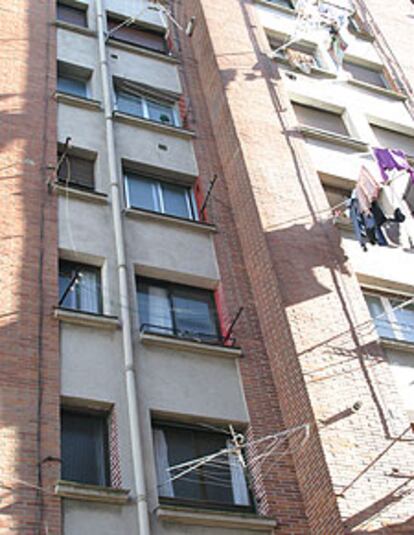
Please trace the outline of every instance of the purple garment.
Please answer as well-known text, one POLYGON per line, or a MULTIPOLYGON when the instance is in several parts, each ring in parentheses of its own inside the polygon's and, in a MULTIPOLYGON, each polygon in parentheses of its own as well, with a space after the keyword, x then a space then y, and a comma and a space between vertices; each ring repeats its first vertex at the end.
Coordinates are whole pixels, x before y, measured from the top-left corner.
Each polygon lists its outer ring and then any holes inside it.
POLYGON ((410 165, 407 160, 406 154, 402 150, 392 149, 374 148, 374 153, 380 168, 381 174, 384 182, 388 181, 387 170, 391 170, 395 169, 400 170, 406 170, 410 174, 411 180, 414 184, 414 169, 410 165))

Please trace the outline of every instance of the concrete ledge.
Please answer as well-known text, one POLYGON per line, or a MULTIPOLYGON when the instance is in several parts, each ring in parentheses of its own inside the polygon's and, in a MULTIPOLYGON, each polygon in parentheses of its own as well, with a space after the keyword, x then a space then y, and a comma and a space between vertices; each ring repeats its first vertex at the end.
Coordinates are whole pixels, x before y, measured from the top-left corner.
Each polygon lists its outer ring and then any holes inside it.
POLYGON ((129 494, 129 490, 98 486, 66 481, 61 480, 56 483, 54 491, 56 495, 66 498, 69 498, 84 501, 89 501, 121 505, 125 504, 128 500, 129 494))
POLYGON ((67 197, 77 199, 91 203, 103 205, 108 205, 108 195, 103 193, 78 189, 58 183, 55 184, 54 188, 59 196, 67 197))
POLYGON ((383 96, 396 100, 404 101, 408 99, 408 95, 389 89, 377 86, 351 78, 348 82, 351 85, 360 88, 368 90, 366 91, 374 92, 383 96))
POLYGON ((148 120, 143 118, 130 115, 118 111, 114 111, 114 117, 117 121, 148 129, 165 134, 171 134, 175 136, 184 138, 191 139, 195 137, 195 133, 189 130, 183 128, 167 125, 153 121, 148 120))
POLYGON ((174 56, 157 52, 137 46, 121 41, 117 40, 114 38, 109 38, 106 43, 112 48, 116 48, 124 50, 140 55, 152 58, 152 59, 161 61, 173 64, 179 64, 180 62, 178 58, 174 56))
POLYGON ((229 347, 204 343, 171 336, 168 336, 151 333, 140 333, 140 339, 143 344, 173 349, 177 349, 193 353, 200 353, 218 357, 231 358, 238 358, 242 356, 242 352, 240 348, 229 347))
POLYGON ((57 101, 70 105, 87 109, 95 111, 102 111, 101 102, 96 100, 86 98, 78 97, 73 95, 65 94, 67 93, 56 92, 55 95, 57 101))
POLYGON ((385 348, 399 350, 409 353, 413 353, 414 355, 414 342, 410 342, 402 340, 391 339, 387 338, 382 338, 381 336, 380 341, 381 345, 385 348))
POLYGON ((369 144, 358 139, 334 133, 303 125, 300 125, 295 129, 306 137, 320 140, 347 147, 352 149, 358 152, 368 152, 369 148, 369 144))
POLYGON ((180 227, 185 227, 195 231, 211 233, 217 232, 215 225, 204 223, 199 221, 186 219, 172 216, 135 208, 126 208, 123 213, 128 217, 140 220, 144 219, 156 221, 170 226, 173 225, 180 227))
POLYGON ((120 323, 117 317, 113 316, 108 316, 83 312, 75 310, 62 308, 55 308, 54 313, 55 318, 63 322, 78 325, 109 330, 115 330, 120 327, 120 323))
POLYGON ((77 33, 92 37, 97 37, 97 32, 89 28, 85 27, 79 26, 65 22, 66 21, 55 20, 52 24, 58 28, 59 28, 71 31, 77 33))
POLYGON ((265 517, 261 517, 253 514, 221 511, 220 512, 171 506, 162 506, 157 509, 156 514, 158 519, 165 522, 171 522, 190 525, 216 527, 220 527, 225 529, 246 530, 271 534, 276 526, 277 528, 277 522, 273 519, 265 517))

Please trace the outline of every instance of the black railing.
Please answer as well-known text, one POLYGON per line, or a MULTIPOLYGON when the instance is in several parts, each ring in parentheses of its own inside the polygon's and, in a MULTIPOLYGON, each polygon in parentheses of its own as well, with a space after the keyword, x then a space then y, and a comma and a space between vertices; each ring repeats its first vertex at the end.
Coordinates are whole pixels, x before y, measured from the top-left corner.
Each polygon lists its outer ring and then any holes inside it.
POLYGON ((190 341, 212 345, 228 347, 235 347, 236 341, 234 337, 225 337, 220 334, 212 334, 201 332, 180 329, 172 327, 168 327, 147 323, 143 323, 140 327, 140 334, 155 334, 167 337, 184 339, 190 341))

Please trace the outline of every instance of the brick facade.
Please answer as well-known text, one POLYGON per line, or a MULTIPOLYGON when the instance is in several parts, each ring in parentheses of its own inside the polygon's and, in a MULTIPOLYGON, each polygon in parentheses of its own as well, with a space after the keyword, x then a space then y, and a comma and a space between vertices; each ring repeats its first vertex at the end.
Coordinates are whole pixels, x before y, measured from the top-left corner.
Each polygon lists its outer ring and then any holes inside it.
POLYGON ((59 477, 59 403, 58 326, 52 315, 57 298, 57 230, 56 201, 48 191, 47 180, 52 174, 47 168, 56 164, 56 107, 53 97, 55 86, 55 30, 51 23, 54 18, 54 2, 47 0, 1 2, 0 24, 2 37, 0 71, 1 114, 0 143, 0 200, 1 263, 0 396, 0 534, 12 533, 57 535, 60 531, 60 512, 58 499, 53 496, 53 484, 59 477))
POLYGON ((256 437, 305 422, 311 425, 310 439, 300 451, 275 462, 270 472, 256 473, 261 511, 279 519, 279 533, 310 533, 324 535, 347 533, 413 533, 410 469, 412 435, 387 362, 376 338, 359 284, 341 246, 339 233, 330 222, 321 221, 318 213, 329 206, 303 140, 290 129, 295 124, 291 106, 276 67, 263 53, 267 48, 266 38, 255 13, 255 4, 247 0, 228 0, 217 9, 217 1, 201 0, 195 3, 178 3, 178 17, 197 16, 197 26, 190 43, 182 39, 183 75, 191 100, 193 126, 197 132, 196 150, 205 190, 215 172, 220 178, 209 207, 209 215, 219 228, 216 245, 223 285, 224 306, 228 322, 242 304, 247 308, 235 332, 245 354, 241 369, 252 425, 251 434, 256 437), (359 411, 352 410, 356 401, 363 404, 359 411))

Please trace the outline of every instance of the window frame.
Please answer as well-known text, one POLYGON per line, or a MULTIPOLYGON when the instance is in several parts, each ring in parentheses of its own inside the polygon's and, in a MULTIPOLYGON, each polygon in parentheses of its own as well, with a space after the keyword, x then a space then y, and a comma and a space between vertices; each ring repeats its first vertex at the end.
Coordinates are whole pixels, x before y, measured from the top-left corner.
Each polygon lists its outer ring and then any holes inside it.
POLYGON ((126 169, 124 172, 124 179, 125 199, 127 207, 133 209, 147 211, 153 213, 157 213, 164 216, 190 221, 199 221, 198 211, 192 186, 168 181, 154 175, 147 173, 142 173, 136 172, 126 169), (149 208, 144 208, 134 205, 131 201, 131 195, 129 185, 129 180, 137 180, 141 179, 153 181, 156 189, 157 199, 161 210, 153 210, 149 208), (186 217, 171 214, 165 211, 165 204, 162 184, 170 185, 181 188, 185 191, 185 201, 186 203, 188 216, 186 217))
MULTIPOLYGON (((61 163, 58 169, 57 176, 57 180, 59 184, 72 188, 88 192, 92 192, 96 191, 95 176, 96 154, 89 153, 87 154, 80 151, 83 149, 72 148, 68 150, 65 159, 61 163), (75 158, 91 164, 91 186, 74 181, 59 176, 63 166, 67 164, 67 159, 75 158)), ((58 163, 63 154, 63 145, 58 143, 57 151, 58 163)))
POLYGON ((83 100, 91 100, 91 82, 93 74, 92 70, 73 64, 71 64, 58 60, 57 65, 56 92, 83 100), (63 78, 84 84, 85 94, 80 94, 72 92, 59 88, 59 80, 63 78))
POLYGON ((275 5, 273 6, 284 8, 293 11, 295 11, 295 6, 293 1, 291 0, 268 0, 266 1, 273 5, 275 5))
POLYGON ((82 28, 89 28, 88 19, 88 7, 89 6, 74 2, 67 2, 58 0, 56 4, 56 20, 63 23, 82 28), (65 8, 76 11, 80 14, 82 12, 84 24, 79 24, 72 21, 65 20, 59 17, 59 7, 65 8))
POLYGON ((110 411, 102 409, 103 410, 72 406, 64 404, 60 410, 62 463, 61 467, 62 479, 68 481, 84 485, 92 485, 105 487, 109 488, 112 487, 110 448, 110 411), (101 480, 96 483, 85 482, 73 479, 65 479, 63 475, 64 469, 63 447, 64 439, 64 426, 63 422, 64 414, 74 415, 82 418, 89 419, 94 418, 100 421, 102 434, 98 437, 101 442, 100 447, 102 450, 102 459, 96 459, 97 463, 97 472, 99 472, 101 480))
MULTIPOLYGON (((95 286, 97 293, 95 297, 97 304, 97 311, 90 311, 82 309, 80 302, 81 296, 81 285, 79 284, 75 285, 75 290, 70 292, 59 306, 59 308, 76 312, 98 316, 102 316, 104 314, 103 307, 102 276, 102 271, 101 267, 65 259, 66 258, 59 258, 58 274, 59 280, 59 285, 60 287, 61 271, 61 266, 64 264, 71 267, 72 272, 71 281, 77 272, 82 270, 92 272, 96 274, 95 286), (71 293, 75 294, 75 298, 76 306, 71 306, 65 305, 65 301, 71 293)), ((64 292, 61 293, 59 287, 59 304, 64 292)))
POLYGON ((383 67, 377 68, 373 66, 366 64, 360 63, 350 59, 345 58, 343 62, 343 66, 345 71, 352 75, 352 81, 360 82, 372 86, 373 88, 377 88, 387 90, 392 90, 389 84, 386 76, 383 67), (362 69, 366 71, 378 74, 381 85, 367 81, 355 76, 352 70, 346 69, 347 64, 358 69, 362 69))
MULTIPOLYGON (((134 23, 126 25, 128 28, 156 36, 162 39, 163 45, 163 50, 156 48, 130 40, 121 36, 117 36, 117 31, 113 31, 116 27, 124 23, 129 19, 107 11, 106 14, 106 22, 109 39, 112 39, 118 42, 127 44, 135 48, 147 50, 162 55, 168 55, 170 52, 166 38, 165 32, 134 23), (109 27, 113 24, 113 27, 109 27)), ((119 29, 122 30, 123 26, 119 29)))
MULTIPOLYGON (((294 68, 290 62, 287 56, 287 51, 290 50, 309 56, 313 61, 312 69, 324 70, 324 65, 322 60, 318 55, 318 47, 305 42, 301 41, 295 42, 277 53, 273 58, 275 60, 281 62, 294 68)), ((289 36, 279 36, 268 34, 267 36, 269 45, 272 51, 273 52, 284 43, 289 36)), ((299 72, 304 72, 297 67, 295 67, 299 72)))
POLYGON ((222 345, 224 340, 217 308, 214 291, 178 283, 136 275, 136 293, 138 304, 138 310, 139 328, 141 333, 147 333, 193 341, 215 345, 222 345), (184 291, 199 293, 200 297, 207 296, 209 311, 212 315, 209 319, 213 328, 215 333, 211 334, 200 332, 189 333, 188 331, 182 331, 178 328, 177 323, 179 321, 174 310, 174 289, 180 291, 184 291), (150 287, 162 288, 166 291, 168 307, 171 323, 171 327, 165 328, 161 325, 156 325, 144 320, 142 309, 142 301, 139 294, 144 294, 142 288, 145 284, 146 290, 150 287), (159 332, 160 330, 165 332, 159 332))
POLYGON ((117 112, 127 115, 131 117, 136 117, 157 124, 175 128, 181 128, 183 127, 180 115, 178 109, 177 100, 169 99, 157 94, 156 90, 153 90, 153 95, 149 96, 145 95, 145 90, 140 91, 139 87, 137 87, 136 92, 120 87, 118 81, 114 80, 114 87, 115 103, 114 107, 117 112), (158 105, 168 108, 171 113, 172 119, 172 124, 154 119, 151 118, 148 106, 148 102, 152 102, 158 105), (121 94, 133 99, 140 100, 140 105, 142 109, 142 115, 133 114, 119 108, 119 97, 121 94))
POLYGON ((406 155, 408 160, 412 160, 414 157, 414 130, 411 135, 404 132, 398 130, 394 127, 390 126, 385 126, 380 124, 376 124, 373 120, 369 123, 372 133, 374 139, 375 137, 375 142, 372 143, 373 146, 395 150, 402 150, 406 155), (410 152, 406 149, 405 144, 403 145, 397 142, 396 146, 392 145, 384 145, 380 139, 381 135, 386 135, 395 136, 398 138, 401 137, 406 139, 408 143, 412 143, 413 147, 410 152), (377 131, 382 131, 383 133, 379 132, 377 131), (380 135, 378 138, 378 132, 380 135))
MULTIPOLYGON (((160 504, 165 505, 179 505, 210 510, 219 510, 232 512, 249 513, 251 514, 256 512, 256 506, 253 494, 249 484, 249 477, 244 477, 250 505, 242 505, 205 499, 194 499, 183 497, 175 497, 162 496, 159 491, 159 487, 163 484, 157 480, 157 493, 160 504)), ((155 444, 154 435, 154 430, 158 429, 163 431, 168 428, 179 432, 180 429, 186 432, 190 432, 217 437, 223 437, 223 448, 226 448, 226 438, 229 438, 223 433, 217 432, 207 429, 201 425, 194 424, 155 418, 152 421, 152 430, 153 444, 155 444)), ((200 479, 201 483, 200 488, 205 495, 207 491, 208 484, 202 476, 200 479)), ((154 454, 154 465, 157 466, 157 460, 154 454)), ((233 487, 230 486, 231 492, 234 492, 233 487)), ((204 456, 200 455, 195 452, 196 456, 204 456)))
POLYGON ((321 132, 333 136, 338 136, 342 138, 348 139, 352 139, 352 134, 351 129, 347 122, 345 118, 346 110, 344 110, 341 112, 337 112, 327 109, 323 109, 315 105, 296 101, 291 101, 291 102, 298 126, 321 132), (329 115, 334 116, 340 120, 343 126, 345 133, 333 130, 329 130, 320 126, 316 126, 305 123, 301 121, 296 112, 296 106, 304 108, 308 108, 322 114, 326 116, 329 115))
POLYGON ((372 289, 363 289, 363 294, 378 336, 383 339, 393 340, 400 342, 411 344, 414 346, 414 304, 409 305, 407 308, 411 307, 413 312, 413 325, 407 324, 402 324, 398 319, 396 314, 395 305, 393 306, 391 301, 401 301, 402 303, 412 298, 411 297, 395 294, 388 294, 372 289), (381 319, 385 324, 385 328, 389 330, 393 333, 393 337, 381 335, 380 328, 377 324, 375 316, 371 315, 371 310, 368 304, 366 297, 371 297, 379 299, 381 308, 383 309, 381 319), (413 330, 412 340, 406 338, 404 331, 404 326, 405 326, 413 330))

